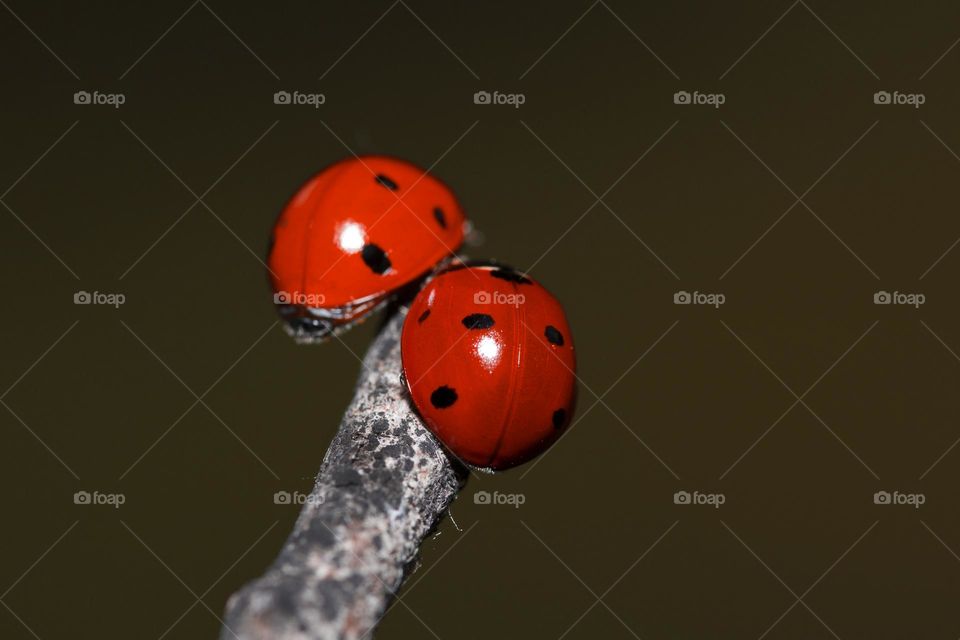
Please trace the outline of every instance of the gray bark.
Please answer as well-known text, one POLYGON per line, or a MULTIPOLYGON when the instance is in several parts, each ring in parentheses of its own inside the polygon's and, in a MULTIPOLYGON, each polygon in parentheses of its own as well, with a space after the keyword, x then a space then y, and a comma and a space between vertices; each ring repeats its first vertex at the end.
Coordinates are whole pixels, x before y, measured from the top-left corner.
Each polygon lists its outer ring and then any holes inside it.
POLYGON ((416 557, 420 543, 446 511, 461 485, 461 475, 414 411, 401 379, 400 338, 405 309, 390 317, 367 352, 354 397, 325 456, 314 487, 277 559, 263 576, 246 585, 228 600, 221 637, 225 640, 368 638, 416 557))

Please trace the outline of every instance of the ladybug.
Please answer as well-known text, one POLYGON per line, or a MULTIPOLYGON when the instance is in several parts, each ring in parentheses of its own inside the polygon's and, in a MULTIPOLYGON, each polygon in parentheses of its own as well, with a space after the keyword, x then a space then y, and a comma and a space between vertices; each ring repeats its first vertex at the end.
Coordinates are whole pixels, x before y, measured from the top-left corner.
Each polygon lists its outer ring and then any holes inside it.
POLYGON ((327 167, 304 184, 284 208, 274 227, 267 263, 275 303, 288 331, 298 342, 318 342, 355 324, 388 301, 393 293, 427 275, 436 265, 455 252, 463 242, 466 218, 453 193, 446 185, 417 166, 401 160, 382 156, 366 156, 346 159, 327 167))
POLYGON ((402 370, 411 399, 429 429, 463 462, 497 471, 524 463, 548 448, 569 423, 574 410, 576 390, 576 362, 571 332, 561 304, 543 287, 521 272, 495 264, 451 266, 428 282, 413 300, 404 323, 401 341, 402 370))

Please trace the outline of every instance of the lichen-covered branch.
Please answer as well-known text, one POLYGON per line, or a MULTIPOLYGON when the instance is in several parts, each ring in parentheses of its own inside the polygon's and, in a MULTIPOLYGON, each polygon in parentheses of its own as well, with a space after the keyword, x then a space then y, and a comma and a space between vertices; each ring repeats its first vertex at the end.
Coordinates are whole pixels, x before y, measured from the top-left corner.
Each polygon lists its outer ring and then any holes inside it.
POLYGON ((233 595, 228 601, 221 639, 294 640, 368 637, 403 580, 406 569, 416 557, 420 543, 445 512, 460 487, 461 479, 450 460, 423 424, 409 402, 401 379, 400 336, 405 310, 400 310, 388 319, 366 355, 353 400, 324 459, 313 490, 279 556, 265 574, 233 595))

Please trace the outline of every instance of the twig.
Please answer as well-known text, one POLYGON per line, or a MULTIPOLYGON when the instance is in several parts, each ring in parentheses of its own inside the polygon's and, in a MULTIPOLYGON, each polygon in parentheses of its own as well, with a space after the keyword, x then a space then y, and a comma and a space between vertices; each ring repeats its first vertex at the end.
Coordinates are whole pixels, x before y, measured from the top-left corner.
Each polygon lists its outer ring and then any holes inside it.
POLYGON ((413 410, 401 381, 400 336, 405 310, 400 310, 388 319, 366 355, 355 395, 328 450, 314 486, 280 554, 266 573, 228 599, 222 640, 294 640, 368 637, 402 582, 423 538, 442 517, 462 483, 450 460, 413 410))

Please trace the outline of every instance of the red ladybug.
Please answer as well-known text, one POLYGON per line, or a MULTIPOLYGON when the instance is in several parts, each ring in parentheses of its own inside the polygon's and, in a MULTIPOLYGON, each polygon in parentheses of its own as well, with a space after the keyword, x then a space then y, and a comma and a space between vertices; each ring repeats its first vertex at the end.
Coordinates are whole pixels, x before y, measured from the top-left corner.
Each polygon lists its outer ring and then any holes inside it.
POLYGON ((570 421, 575 406, 575 357, 572 336, 562 306, 547 290, 523 274, 506 267, 494 265, 472 266, 463 265, 449 268, 432 279, 413 301, 403 327, 401 346, 403 371, 413 402, 430 430, 457 456, 470 465, 500 470, 521 464, 548 448, 570 421))
POLYGON ((392 293, 425 275, 447 256, 452 255, 463 242, 465 218, 461 208, 450 189, 423 170, 407 162, 388 157, 368 156, 343 160, 321 171, 304 185, 284 208, 274 227, 268 264, 275 302, 290 334, 300 342, 317 342, 353 324, 386 302, 392 293))

